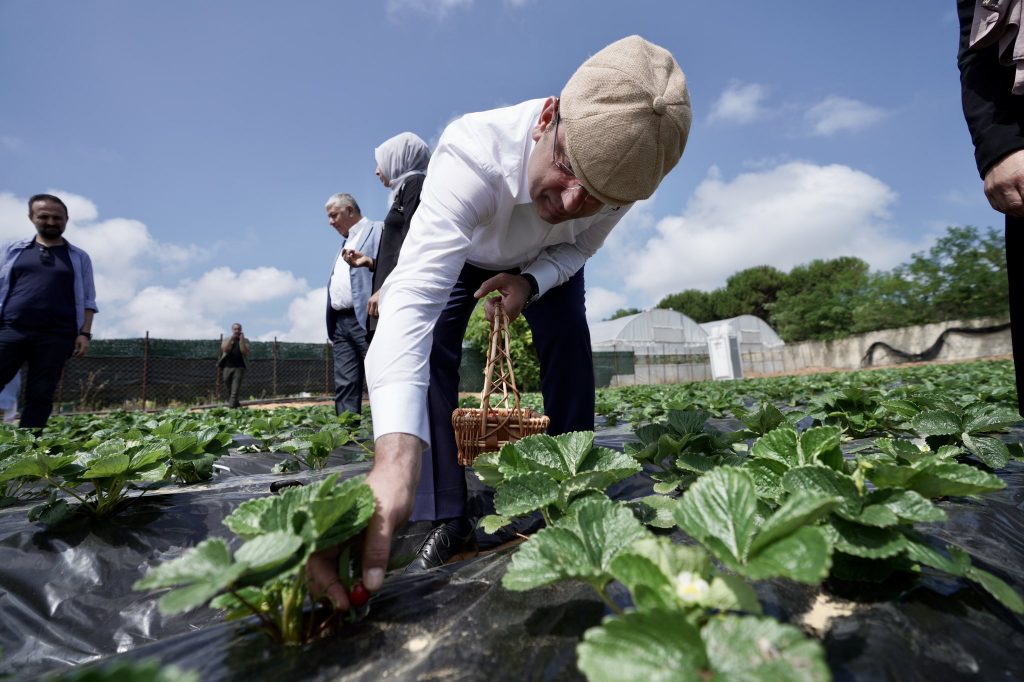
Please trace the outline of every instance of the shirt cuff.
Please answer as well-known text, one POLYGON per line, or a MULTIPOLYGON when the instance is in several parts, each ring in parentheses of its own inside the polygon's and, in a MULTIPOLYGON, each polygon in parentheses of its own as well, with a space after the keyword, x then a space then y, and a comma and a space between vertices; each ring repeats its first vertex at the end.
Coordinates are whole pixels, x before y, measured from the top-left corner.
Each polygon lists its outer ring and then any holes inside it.
POLYGON ((403 433, 410 434, 419 438, 425 450, 429 445, 429 421, 426 402, 426 390, 418 387, 405 384, 393 384, 371 390, 370 397, 374 439, 390 433, 403 433))
POLYGON ((543 261, 538 261, 531 264, 522 270, 522 274, 530 274, 536 279, 538 286, 538 295, 542 296, 549 290, 558 284, 559 273, 557 269, 553 264, 543 261))

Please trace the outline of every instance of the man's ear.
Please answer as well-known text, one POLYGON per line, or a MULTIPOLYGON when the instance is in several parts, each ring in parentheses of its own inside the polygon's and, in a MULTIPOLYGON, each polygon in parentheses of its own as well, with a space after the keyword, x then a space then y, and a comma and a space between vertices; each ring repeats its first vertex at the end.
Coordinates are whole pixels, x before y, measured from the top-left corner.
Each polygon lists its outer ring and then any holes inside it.
POLYGON ((536 142, 549 127, 553 125, 556 108, 557 99, 553 96, 549 96, 545 102, 537 122, 531 132, 532 139, 536 142))

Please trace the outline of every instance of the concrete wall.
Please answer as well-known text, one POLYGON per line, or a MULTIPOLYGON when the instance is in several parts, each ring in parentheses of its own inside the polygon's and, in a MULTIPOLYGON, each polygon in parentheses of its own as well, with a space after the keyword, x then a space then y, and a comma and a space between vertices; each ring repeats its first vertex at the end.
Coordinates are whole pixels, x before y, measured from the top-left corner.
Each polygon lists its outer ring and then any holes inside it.
MULTIPOLYGON (((772 370, 763 373, 800 371, 810 369, 858 369, 868 350, 874 342, 883 342, 896 349, 908 353, 920 353, 931 347, 945 330, 956 327, 977 328, 1004 324, 1007 320, 995 318, 958 320, 872 332, 834 341, 822 342, 816 341, 790 344, 780 349, 765 352, 744 354, 745 376, 758 374, 759 365, 772 370)), ((1011 354, 1010 331, 1006 330, 987 334, 948 334, 936 360, 966 360, 1007 355, 1011 354)), ((887 353, 884 349, 876 349, 870 366, 883 366, 907 362, 904 358, 887 353)))
MULTIPOLYGON (((743 377, 752 377, 815 370, 840 369, 859 369, 869 348, 876 342, 883 342, 895 349, 910 354, 922 353, 931 347, 945 330, 952 328, 981 328, 1005 324, 1006 319, 983 318, 970 320, 960 320, 872 332, 829 342, 803 342, 763 351, 741 350, 743 377)), ((668 384, 712 379, 707 355, 681 356, 675 355, 635 354, 633 374, 615 374, 611 376, 610 386, 642 384, 668 384)), ((1012 351, 1009 328, 995 333, 981 334, 950 333, 947 337, 935 361, 967 360, 1010 355, 1012 351)), ((883 366, 903 363, 907 360, 879 348, 874 351, 870 366, 883 366)))

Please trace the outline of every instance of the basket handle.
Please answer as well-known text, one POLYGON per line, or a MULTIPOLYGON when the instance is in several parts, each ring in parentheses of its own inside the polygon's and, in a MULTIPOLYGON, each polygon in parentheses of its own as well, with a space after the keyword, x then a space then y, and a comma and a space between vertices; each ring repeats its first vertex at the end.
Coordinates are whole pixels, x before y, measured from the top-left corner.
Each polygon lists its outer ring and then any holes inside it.
POLYGON ((487 357, 484 372, 484 386, 480 395, 481 407, 481 435, 485 432, 487 421, 487 414, 490 408, 490 398, 497 393, 501 395, 501 403, 507 410, 509 407, 509 399, 511 395, 515 411, 521 415, 520 398, 512 365, 510 349, 510 334, 507 317, 500 297, 495 297, 491 299, 494 309, 494 313, 491 330, 489 336, 487 357))

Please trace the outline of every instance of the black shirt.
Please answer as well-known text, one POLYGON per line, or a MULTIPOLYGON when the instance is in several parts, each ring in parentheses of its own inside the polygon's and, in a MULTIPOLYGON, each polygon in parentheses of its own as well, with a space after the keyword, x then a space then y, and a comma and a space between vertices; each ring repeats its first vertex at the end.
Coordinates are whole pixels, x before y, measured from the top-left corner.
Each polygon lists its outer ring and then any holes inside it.
POLYGON ((10 272, 9 289, 2 313, 2 322, 15 328, 54 334, 77 336, 77 321, 74 288, 74 272, 67 244, 46 247, 34 241, 31 247, 24 249, 14 262, 10 272))
POLYGON ((246 367, 245 359, 240 349, 240 341, 237 339, 232 339, 231 345, 226 353, 222 366, 225 367, 246 367))

